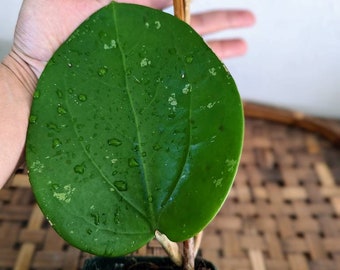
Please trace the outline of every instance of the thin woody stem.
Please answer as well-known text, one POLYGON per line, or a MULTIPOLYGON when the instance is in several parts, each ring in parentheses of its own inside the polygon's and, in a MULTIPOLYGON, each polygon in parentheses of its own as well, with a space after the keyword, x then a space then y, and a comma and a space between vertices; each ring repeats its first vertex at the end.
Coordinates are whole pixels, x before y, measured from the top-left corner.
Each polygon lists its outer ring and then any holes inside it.
POLYGON ((180 19, 186 22, 186 23, 190 24, 190 6, 191 0, 173 0, 174 10, 175 16, 180 19))
POLYGON ((174 12, 175 16, 180 19, 183 20, 184 20, 184 5, 183 0, 173 0, 174 12))
POLYGON ((157 239, 164 249, 169 256, 172 261, 178 266, 182 266, 183 263, 182 256, 179 249, 178 244, 173 242, 168 239, 166 235, 163 234, 158 231, 156 231, 155 234, 156 239, 157 239))
POLYGON ((197 234, 194 238, 195 242, 194 240, 194 257, 196 257, 199 250, 203 235, 203 231, 201 231, 201 232, 197 234))
POLYGON ((191 0, 184 0, 185 4, 185 15, 184 19, 185 17, 184 21, 188 24, 190 24, 191 15, 190 8, 191 0))
POLYGON ((195 266, 195 262, 194 245, 194 239, 193 237, 183 242, 183 269, 186 270, 194 270, 195 266))

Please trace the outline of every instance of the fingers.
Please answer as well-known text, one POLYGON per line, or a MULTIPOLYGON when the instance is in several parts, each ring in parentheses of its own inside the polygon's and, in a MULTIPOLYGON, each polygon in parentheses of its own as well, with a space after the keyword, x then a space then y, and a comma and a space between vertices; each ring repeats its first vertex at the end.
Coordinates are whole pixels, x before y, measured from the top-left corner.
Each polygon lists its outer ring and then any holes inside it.
POLYGON ((226 11, 214 11, 192 16, 191 23, 193 27, 198 33, 202 35, 214 32, 221 30, 229 29, 233 28, 246 27, 253 25, 255 22, 255 16, 250 11, 240 10, 228 10, 226 11))
POLYGON ((172 4, 172 0, 117 0, 117 2, 128 3, 143 5, 158 9, 163 9, 171 5, 172 4))
POLYGON ((228 40, 210 41, 208 43, 209 47, 211 48, 220 59, 224 59, 239 56, 241 56, 245 54, 247 50, 247 45, 245 41, 241 39, 230 39, 232 40, 228 40))
MULTIPOLYGON (((235 28, 239 28, 252 26, 255 22, 255 16, 250 11, 242 10, 225 10, 223 11, 214 11, 206 13, 196 15, 192 16, 191 23, 197 32, 202 35, 213 33, 217 31, 235 28)), ((208 44, 218 57, 222 59, 244 55, 247 50, 247 45, 245 41, 241 39, 231 39, 229 40, 225 40, 209 41, 208 44)))

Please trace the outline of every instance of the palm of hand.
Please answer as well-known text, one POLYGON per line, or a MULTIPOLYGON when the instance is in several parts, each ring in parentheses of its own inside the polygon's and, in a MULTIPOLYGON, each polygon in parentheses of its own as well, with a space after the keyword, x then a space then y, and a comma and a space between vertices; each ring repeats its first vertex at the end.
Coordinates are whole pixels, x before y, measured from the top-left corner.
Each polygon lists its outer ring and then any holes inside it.
POLYGON ((13 50, 21 56, 29 65, 37 76, 39 77, 47 62, 55 51, 67 38, 79 24, 87 18, 92 13, 110 2, 110 0, 100 0, 96 1, 80 0, 75 1, 71 0, 62 1, 26 0, 23 4, 17 25, 14 41, 13 50))
MULTIPOLYGON (((97 10, 113 1, 111 0, 97 0, 93 1, 85 0, 65 0, 61 1, 57 0, 48 1, 44 0, 25 0, 23 4, 17 24, 14 40, 13 50, 27 62, 34 72, 37 77, 39 77, 47 62, 56 50, 67 38, 73 31, 78 26, 88 17, 97 10)), ((171 0, 121 0, 120 2, 127 2, 148 5, 157 8, 162 8, 171 3, 171 0)))

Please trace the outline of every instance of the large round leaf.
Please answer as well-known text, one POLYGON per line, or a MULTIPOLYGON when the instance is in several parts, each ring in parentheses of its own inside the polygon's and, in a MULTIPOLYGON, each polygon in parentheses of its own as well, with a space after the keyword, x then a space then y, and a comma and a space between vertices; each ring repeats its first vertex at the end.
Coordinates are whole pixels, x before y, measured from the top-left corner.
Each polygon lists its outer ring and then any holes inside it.
POLYGON ((152 238, 156 229, 175 241, 185 240, 202 230, 218 212, 228 193, 238 166, 243 136, 243 120, 242 105, 234 81, 223 65, 192 28, 170 15, 153 9, 135 5, 112 3, 93 15, 81 25, 57 51, 47 65, 39 81, 33 103, 27 142, 27 158, 31 183, 38 202, 44 213, 58 233, 70 243, 86 251, 100 255, 111 256, 126 254, 142 246, 152 238))

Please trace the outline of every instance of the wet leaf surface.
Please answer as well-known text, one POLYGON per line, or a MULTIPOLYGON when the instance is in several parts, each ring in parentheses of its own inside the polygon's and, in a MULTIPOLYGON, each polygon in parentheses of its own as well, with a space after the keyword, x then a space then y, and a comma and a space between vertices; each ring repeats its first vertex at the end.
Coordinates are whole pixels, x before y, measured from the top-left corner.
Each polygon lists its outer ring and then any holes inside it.
POLYGON ((237 170, 243 138, 243 117, 241 101, 232 77, 220 61, 207 46, 199 35, 186 24, 163 12, 141 6, 113 3, 93 15, 80 26, 56 52, 47 65, 39 81, 33 102, 27 141, 27 159, 31 183, 38 202, 44 213, 58 233, 68 242, 85 251, 99 255, 116 256, 129 253, 144 245, 152 238, 156 229, 165 234, 174 241, 182 241, 192 236, 204 228, 216 214, 225 200, 237 170))

